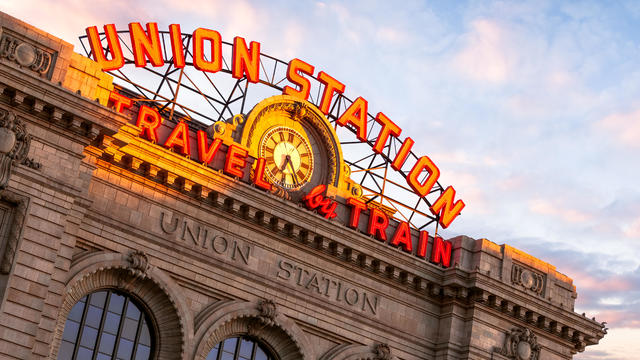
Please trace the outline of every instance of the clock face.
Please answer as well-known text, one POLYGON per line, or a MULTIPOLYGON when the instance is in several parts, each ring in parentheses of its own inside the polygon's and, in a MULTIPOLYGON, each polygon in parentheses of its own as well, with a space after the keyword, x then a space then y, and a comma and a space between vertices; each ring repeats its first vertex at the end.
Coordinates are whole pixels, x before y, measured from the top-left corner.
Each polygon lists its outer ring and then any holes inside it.
POLYGON ((313 170, 314 160, 310 145, 307 139, 295 130, 291 128, 283 126, 277 126, 268 130, 263 137, 260 143, 260 156, 266 160, 265 172, 270 182, 274 185, 286 190, 298 190, 310 180, 313 170))

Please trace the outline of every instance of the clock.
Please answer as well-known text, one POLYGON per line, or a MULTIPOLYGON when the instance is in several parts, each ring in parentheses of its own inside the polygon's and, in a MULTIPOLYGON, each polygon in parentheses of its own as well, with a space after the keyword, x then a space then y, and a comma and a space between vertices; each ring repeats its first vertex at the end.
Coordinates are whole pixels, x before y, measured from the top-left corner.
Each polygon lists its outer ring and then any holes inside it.
POLYGON ((267 130, 260 142, 259 147, 259 156, 265 159, 265 173, 268 178, 270 183, 282 189, 289 191, 294 191, 299 189, 309 182, 313 173, 314 163, 314 158, 311 146, 307 138, 297 131, 292 128, 285 126, 276 126, 267 130))

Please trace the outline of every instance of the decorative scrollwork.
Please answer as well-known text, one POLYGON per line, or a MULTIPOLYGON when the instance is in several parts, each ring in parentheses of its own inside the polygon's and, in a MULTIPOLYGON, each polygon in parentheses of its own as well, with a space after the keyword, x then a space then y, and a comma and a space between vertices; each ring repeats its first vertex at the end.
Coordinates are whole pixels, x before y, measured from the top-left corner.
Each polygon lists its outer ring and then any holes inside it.
POLYGON ((494 348, 494 351, 511 359, 518 360, 538 360, 541 348, 538 344, 536 335, 527 328, 514 328, 506 334, 504 344, 502 348, 494 348))
POLYGON ((128 255, 127 260, 129 264, 128 271, 135 277, 144 279, 147 275, 146 274, 149 268, 149 264, 147 255, 141 251, 137 250, 132 252, 128 255))
POLYGON ((26 158, 20 163, 32 169, 36 170, 40 170, 42 166, 42 164, 36 161, 32 158, 26 158))
POLYGON ((27 132, 25 125, 21 120, 17 118, 13 112, 4 109, 0 109, 0 190, 6 188, 8 184, 14 164, 20 164, 25 160, 29 150, 31 138, 27 132))
POLYGON ((517 264, 513 264, 512 269, 511 276, 511 280, 513 284, 522 286, 526 289, 534 292, 541 296, 544 288, 544 276, 517 264))
POLYGON ((258 309, 260 313, 259 318, 261 322, 267 325, 275 325, 275 319, 277 315, 277 311, 275 301, 268 299, 260 300, 258 304, 258 309))
POLYGON ((392 360, 391 349, 388 344, 380 343, 375 345, 374 349, 375 349, 376 356, 375 360, 392 360))
POLYGON ((18 195, 5 190, 6 191, 0 191, 0 201, 6 202, 13 205, 13 220, 6 238, 6 246, 0 262, 0 274, 9 274, 14 260, 18 245, 22 232, 24 221, 26 217, 28 204, 28 198, 23 196, 18 195))
POLYGON ((247 325, 247 333, 252 336, 259 337, 262 330, 269 326, 277 326, 276 320, 277 312, 275 301, 268 299, 258 301, 257 308, 259 312, 258 316, 252 319, 247 325))
POLYGON ((27 68, 40 74, 44 74, 48 73, 51 67, 53 59, 52 54, 14 36, 4 33, 0 39, 0 57, 8 59, 17 63, 22 67, 27 68))

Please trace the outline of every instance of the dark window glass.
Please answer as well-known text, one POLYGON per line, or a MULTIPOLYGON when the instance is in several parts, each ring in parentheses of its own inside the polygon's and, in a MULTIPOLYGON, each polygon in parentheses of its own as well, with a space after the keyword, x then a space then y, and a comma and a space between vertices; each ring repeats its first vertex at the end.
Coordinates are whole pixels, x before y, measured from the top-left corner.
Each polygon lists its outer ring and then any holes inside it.
POLYGON ((209 353, 206 358, 206 360, 275 360, 275 356, 269 355, 268 351, 258 342, 253 339, 246 337, 234 337, 232 338, 228 338, 216 345, 209 353))
POLYGON ((153 344, 151 331, 148 325, 148 317, 130 297, 117 293, 112 290, 104 290, 95 292, 84 297, 74 305, 66 321, 61 344, 58 355, 58 360, 147 360, 151 358, 153 344))

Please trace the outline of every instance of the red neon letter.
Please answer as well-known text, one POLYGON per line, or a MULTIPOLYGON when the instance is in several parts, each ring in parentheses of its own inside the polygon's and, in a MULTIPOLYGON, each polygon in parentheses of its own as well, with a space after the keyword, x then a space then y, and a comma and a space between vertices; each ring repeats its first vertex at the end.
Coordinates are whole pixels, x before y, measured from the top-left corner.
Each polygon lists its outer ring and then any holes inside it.
POLYGON ((222 43, 220 34, 216 31, 202 28, 198 28, 193 33, 193 64, 196 69, 208 72, 216 72, 222 69, 222 50, 221 45, 222 43), (211 55, 212 59, 209 61, 205 60, 204 45, 205 40, 209 41, 211 45, 211 55))
POLYGON ((172 24, 169 26, 172 49, 173 61, 174 67, 179 68, 184 68, 185 65, 184 50, 182 39, 182 36, 179 24, 172 24))
POLYGON ((415 142, 411 137, 407 137, 404 141, 401 147, 397 153, 391 165, 394 170, 400 171, 412 147, 415 142))
POLYGON ((175 149, 176 146, 178 149, 183 155, 190 155, 189 133, 188 126, 185 122, 181 121, 176 126, 171 133, 165 142, 164 146, 170 149, 175 149))
POLYGON ((367 230, 368 234, 372 235, 381 241, 386 241, 387 239, 386 232, 389 222, 387 215, 382 211, 378 209, 374 208, 370 208, 369 221, 367 230))
POLYGON ((214 139, 210 147, 207 144, 207 136, 206 131, 198 130, 197 134, 198 152, 200 162, 207 165, 212 161, 219 148, 222 143, 222 140, 218 138, 214 139))
POLYGON ((224 170, 227 174, 241 178, 244 176, 244 169, 247 165, 247 161, 248 151, 244 149, 237 145, 232 145, 228 147, 224 170))
POLYGON ((295 96, 307 100, 310 93, 310 81, 299 73, 302 73, 311 76, 314 72, 314 67, 311 65, 299 59, 295 58, 289 62, 287 73, 287 79, 292 83, 298 86, 300 90, 297 90, 287 85, 283 90, 283 94, 295 96))
POLYGON ((140 23, 129 23, 129 31, 131 39, 131 43, 133 48, 134 62, 137 67, 142 67, 146 66, 146 58, 148 58, 153 66, 158 67, 164 65, 157 24, 152 22, 147 24, 147 34, 143 29, 140 23))
POLYGON ((146 134, 146 138, 151 141, 155 143, 158 141, 157 128, 161 125, 162 119, 158 111, 145 105, 141 105, 139 111, 137 122, 136 126, 141 128, 141 136, 146 134))
POLYGON ((326 116, 329 112, 329 109, 333 98, 334 92, 343 93, 346 86, 340 82, 322 71, 318 75, 318 81, 325 85, 323 95, 319 107, 319 108, 326 116))
POLYGON ((111 56, 111 60, 107 60, 101 44, 100 37, 96 26, 86 28, 86 32, 89 40, 94 60, 99 63, 103 71, 116 70, 124 66, 124 59, 121 47, 114 24, 106 24, 104 28, 108 44, 108 49, 111 56))
POLYGON ((410 172, 406 179, 408 183, 414 191, 422 197, 426 196, 438 179, 440 174, 439 170, 429 157, 423 155, 416 163, 410 172), (426 170, 429 174, 422 184, 418 179, 423 170, 426 170))
POLYGON ((350 198, 346 201, 351 207, 351 212, 349 221, 348 226, 354 229, 358 228, 361 211, 366 209, 366 204, 363 202, 355 198, 350 198))
POLYGON ((428 242, 429 236, 427 231, 420 231, 420 235, 418 243, 418 247, 416 252, 416 256, 423 258, 427 257, 426 256, 428 242))
POLYGON ((368 103, 363 97, 358 97, 344 112, 337 120, 337 123, 342 126, 349 124, 353 125, 357 130, 357 137, 360 141, 365 142, 367 141, 367 129, 368 103))
POLYGON ((122 113, 124 109, 124 108, 128 108, 132 106, 133 102, 132 99, 126 97, 120 94, 113 91, 111 91, 109 95, 109 99, 113 106, 115 106, 115 110, 120 113, 122 113))
POLYGON ((260 56, 260 43, 253 41, 250 44, 250 49, 251 55, 250 55, 244 38, 240 37, 235 37, 232 55, 232 61, 233 65, 232 70, 232 78, 241 79, 245 73, 248 81, 255 83, 259 82, 260 56))
POLYGON ((454 201, 455 196, 456 192, 450 185, 440 196, 436 201, 431 207, 430 210, 435 215, 439 215, 444 207, 444 210, 441 215, 439 222, 446 229, 454 219, 460 214, 461 210, 465 207, 465 203, 461 200, 454 201))
POLYGON ((265 190, 271 190, 271 184, 264 180, 265 159, 263 158, 258 158, 256 164, 253 181, 256 186, 265 190))
POLYGON ((449 267, 450 265, 452 245, 450 241, 444 240, 439 236, 435 236, 434 239, 433 246, 431 254, 431 262, 437 264, 441 264, 445 267, 449 267))
POLYGON ((408 222, 400 222, 397 227, 390 244, 394 246, 399 246, 400 244, 404 252, 412 252, 412 243, 410 229, 408 222))
POLYGON ((383 149, 387 142, 390 134, 395 135, 393 136, 398 137, 402 131, 401 128, 391 121, 386 115, 380 112, 376 116, 375 120, 379 123, 382 127, 379 134, 373 147, 373 151, 377 153, 382 153, 383 149))

